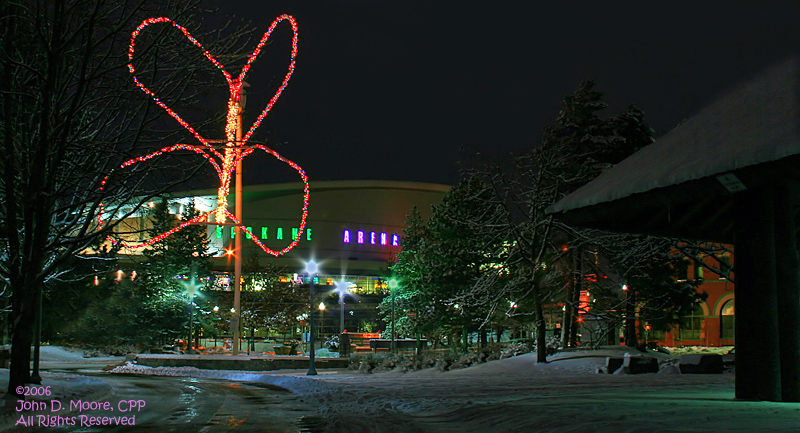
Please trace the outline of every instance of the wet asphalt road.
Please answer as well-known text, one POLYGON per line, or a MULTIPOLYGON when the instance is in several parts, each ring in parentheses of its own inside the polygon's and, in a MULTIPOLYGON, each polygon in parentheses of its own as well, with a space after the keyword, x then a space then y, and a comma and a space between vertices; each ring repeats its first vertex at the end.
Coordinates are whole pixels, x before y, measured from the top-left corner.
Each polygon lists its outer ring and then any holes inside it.
POLYGON ((267 385, 188 377, 169 377, 103 374, 102 379, 114 388, 115 392, 113 396, 99 403, 109 402, 106 409, 64 412, 60 414, 63 418, 71 418, 75 425, 47 426, 53 420, 44 418, 50 411, 27 412, 44 416, 32 418, 32 425, 14 427, 10 432, 174 432, 201 433, 229 432, 260 432, 273 433, 316 432, 321 431, 320 420, 314 417, 306 404, 301 402, 295 395, 283 389, 267 385), (134 415, 134 425, 115 425, 109 420, 107 425, 87 425, 94 421, 102 422, 101 418, 94 419, 90 417, 121 417, 129 418, 134 415), (144 407, 140 408, 136 402, 132 411, 127 401, 144 401, 144 407))

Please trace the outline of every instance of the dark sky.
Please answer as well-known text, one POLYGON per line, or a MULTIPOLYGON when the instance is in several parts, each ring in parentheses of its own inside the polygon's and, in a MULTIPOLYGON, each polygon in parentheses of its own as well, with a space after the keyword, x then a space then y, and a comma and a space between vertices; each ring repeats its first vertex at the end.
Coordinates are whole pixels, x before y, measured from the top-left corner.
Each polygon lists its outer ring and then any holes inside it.
MULTIPOLYGON (((280 13, 293 14, 299 23, 299 52, 294 77, 255 137, 270 144, 283 143, 275 149, 305 168, 311 180, 381 179, 452 183, 458 179, 457 162, 478 151, 493 159, 537 145, 544 125, 554 120, 563 98, 574 91, 582 79, 595 79, 609 104, 606 115, 614 115, 630 103, 640 106, 657 135, 662 135, 733 86, 757 74, 760 70, 797 52, 800 45, 800 2, 776 1, 631 2, 609 1, 559 1, 551 2, 396 0, 255 1, 209 0, 205 5, 219 8, 218 16, 229 16, 236 22, 249 19, 262 33, 280 13)), ((249 76, 248 113, 253 119, 257 113, 251 101, 270 97, 282 77, 259 75, 260 62, 287 64, 289 46, 279 48, 277 43, 264 51, 249 76)), ((286 181, 272 176, 267 168, 251 169, 245 166, 247 182, 286 181)), ((290 35, 290 27, 283 22, 275 32, 290 35)))

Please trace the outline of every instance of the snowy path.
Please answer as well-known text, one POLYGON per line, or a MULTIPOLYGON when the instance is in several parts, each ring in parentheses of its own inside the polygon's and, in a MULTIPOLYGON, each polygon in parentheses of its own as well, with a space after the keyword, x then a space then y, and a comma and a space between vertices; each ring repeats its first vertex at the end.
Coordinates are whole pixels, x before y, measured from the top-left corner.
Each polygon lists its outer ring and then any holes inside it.
MULTIPOLYGON (((325 421, 331 432, 587 432, 800 432, 800 404, 734 401, 734 375, 730 373, 716 375, 647 374, 643 375, 598 374, 597 369, 605 363, 604 355, 621 353, 595 351, 596 357, 586 357, 535 364, 533 355, 529 354, 444 373, 432 369, 411 373, 394 372, 370 374, 339 370, 320 370, 320 376, 306 377, 305 371, 251 372, 129 366, 119 370, 131 373, 207 377, 238 381, 273 384, 292 391, 297 397, 297 402, 325 421)), ((242 425, 237 431, 259 431, 257 426, 242 425)), ((84 392, 73 386, 67 386, 71 392, 84 392)), ((96 386, 86 383, 85 390, 95 390, 96 386)), ((578 352, 559 356, 582 356, 578 352)))

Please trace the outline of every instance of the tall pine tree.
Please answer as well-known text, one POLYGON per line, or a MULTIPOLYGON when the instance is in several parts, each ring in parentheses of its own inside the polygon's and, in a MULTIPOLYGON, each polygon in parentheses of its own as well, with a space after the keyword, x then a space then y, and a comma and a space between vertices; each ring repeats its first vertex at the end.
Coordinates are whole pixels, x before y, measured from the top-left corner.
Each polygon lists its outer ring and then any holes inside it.
MULTIPOLYGON (((166 343, 187 333, 189 316, 196 317, 186 309, 195 307, 191 305, 185 282, 192 279, 202 284, 210 275, 207 262, 211 255, 206 227, 202 225, 190 225, 143 251, 145 261, 142 265, 141 292, 141 305, 146 314, 141 317, 143 328, 150 329, 158 342, 166 343)), ((178 215, 171 213, 170 208, 179 204, 163 199, 153 206, 149 219, 152 224, 147 230, 147 235, 152 238, 177 226, 182 221, 188 220, 198 215, 193 199, 189 201, 178 215)))
MULTIPOLYGON (((645 236, 601 234, 596 231, 578 229, 559 225, 557 231, 569 248, 570 254, 564 257, 570 261, 565 279, 569 282, 566 297, 567 308, 562 326, 565 344, 576 345, 579 292, 589 289, 585 286, 587 270, 594 270, 595 275, 601 271, 596 262, 596 255, 586 254, 586 248, 600 252, 607 264, 605 273, 616 273, 617 281, 621 279, 628 283, 626 297, 627 310, 625 327, 627 344, 637 344, 635 323, 648 319, 662 329, 677 323, 681 314, 690 311, 698 297, 691 283, 676 281, 680 258, 675 255, 675 240, 645 236)), ((547 169, 553 182, 558 184, 559 198, 569 194, 598 176, 607 169, 654 141, 652 129, 645 123, 643 111, 631 105, 623 113, 603 119, 599 113, 606 108, 602 94, 594 89, 596 83, 584 80, 573 95, 566 97, 555 123, 546 128, 541 151, 562 157, 550 157, 555 163, 547 169)))

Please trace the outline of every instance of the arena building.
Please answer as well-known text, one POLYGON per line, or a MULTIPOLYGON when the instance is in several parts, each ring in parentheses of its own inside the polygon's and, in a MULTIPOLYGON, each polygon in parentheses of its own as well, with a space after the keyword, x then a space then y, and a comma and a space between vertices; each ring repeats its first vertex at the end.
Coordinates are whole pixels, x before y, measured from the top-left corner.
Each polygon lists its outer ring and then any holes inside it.
MULTIPOLYGON (((310 184, 310 202, 306 228, 297 246, 279 258, 266 254, 251 240, 245 239, 242 243, 244 257, 257 256, 260 262, 273 264, 286 268, 289 273, 301 276, 306 262, 312 259, 318 263, 320 284, 331 284, 342 279, 355 283, 359 292, 369 294, 376 293, 375 281, 388 277, 387 267, 400 250, 399 240, 406 223, 406 217, 415 205, 426 219, 430 216, 431 206, 439 203, 449 187, 444 185, 410 182, 384 181, 321 181, 310 184)), ((242 221, 265 245, 275 250, 285 248, 298 234, 302 205, 302 183, 251 185, 244 188, 242 221)), ((218 252, 213 268, 225 272, 228 266, 225 251, 232 249, 234 237, 239 234, 231 227, 209 226, 209 236, 212 248, 218 252)), ((216 198, 214 191, 181 198, 185 201, 192 197, 207 210, 214 206, 216 198)))
MULTIPOLYGON (((284 270, 282 280, 308 283, 304 270, 306 262, 314 259, 319 268, 316 284, 320 294, 331 293, 338 281, 350 282, 346 310, 351 332, 363 331, 361 324, 378 322, 376 306, 388 291, 389 266, 400 249, 399 242, 406 224, 406 217, 415 205, 426 220, 430 217, 432 205, 438 204, 450 187, 446 185, 415 182, 368 180, 310 182, 309 210, 305 229, 298 244, 290 251, 277 257, 267 254, 251 239, 242 239, 243 259, 257 257, 259 264, 272 264, 284 270)), ((303 184, 298 182, 244 186, 242 198, 242 221, 259 241, 273 250, 280 250, 288 246, 299 233, 303 204, 303 184)), ((208 234, 213 255, 210 266, 217 276, 211 287, 223 291, 232 291, 231 281, 234 270, 233 252, 235 236, 245 236, 232 227, 208 224, 208 234)), ((207 212, 217 207, 216 189, 173 194, 169 199, 171 213, 178 215, 191 203, 201 212, 207 212)), ((130 240, 145 241, 144 229, 148 228, 148 212, 140 212, 127 219, 121 230, 135 233, 130 240)), ((324 314, 333 316, 327 323, 327 333, 337 333, 339 310, 336 299, 333 295, 324 314)), ((127 255, 133 263, 142 250, 123 249, 120 254, 127 255)), ((233 209, 233 199, 229 197, 229 206, 233 209)))

